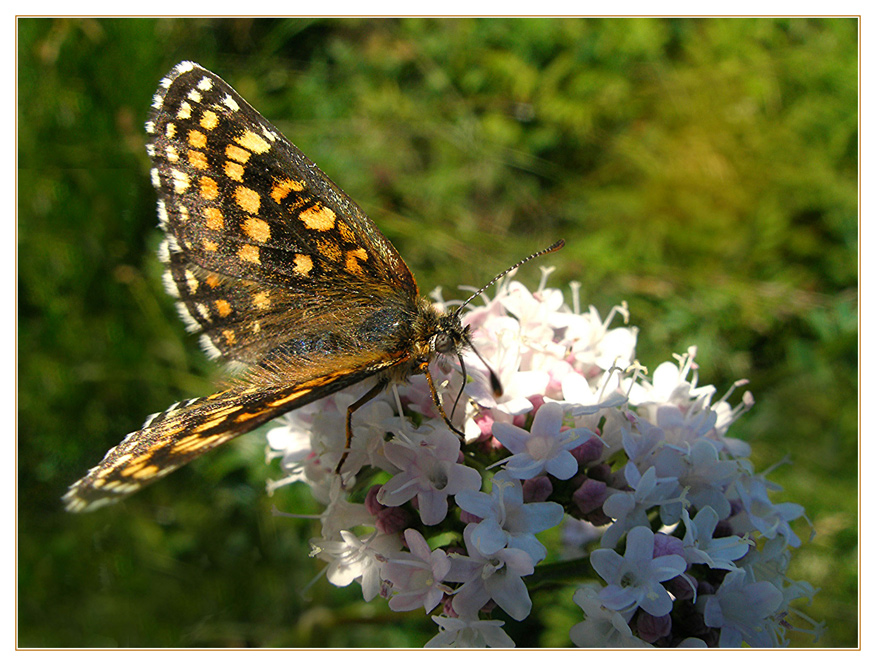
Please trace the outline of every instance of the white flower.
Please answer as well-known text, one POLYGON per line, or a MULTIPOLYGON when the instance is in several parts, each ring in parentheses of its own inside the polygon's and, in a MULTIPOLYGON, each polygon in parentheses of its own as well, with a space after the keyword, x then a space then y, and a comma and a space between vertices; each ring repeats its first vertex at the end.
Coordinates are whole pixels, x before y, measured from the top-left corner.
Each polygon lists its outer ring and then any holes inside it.
POLYGON ((718 515, 711 506, 706 506, 698 511, 692 520, 687 510, 684 510, 682 516, 685 527, 685 533, 683 538, 685 557, 689 563, 694 564, 702 563, 714 568, 731 570, 737 568, 733 561, 738 560, 747 554, 753 542, 735 535, 721 538, 713 538, 713 534, 719 520, 718 515))
POLYGON ((624 468, 624 478, 634 490, 630 492, 616 492, 608 497, 603 504, 603 513, 616 520, 608 527, 601 540, 601 545, 612 548, 616 545, 625 532, 636 526, 649 526, 648 510, 655 506, 677 505, 680 517, 681 492, 676 479, 658 479, 655 467, 649 468, 644 474, 640 474, 638 468, 630 461, 624 468))
POLYGON ((454 434, 447 429, 433 431, 421 437, 419 443, 409 442, 405 443, 395 440, 385 443, 385 456, 402 471, 394 476, 379 490, 377 500, 386 506, 399 506, 416 497, 421 518, 425 525, 436 525, 446 517, 448 508, 447 498, 464 490, 478 490, 482 479, 477 471, 459 463, 460 443, 454 434))
POLYGON ((562 319, 558 318, 553 321, 563 325, 561 342, 569 348, 576 369, 587 376, 591 376, 594 371, 604 371, 613 367, 626 368, 634 358, 637 333, 635 328, 608 328, 615 315, 620 315, 627 319, 628 313, 625 303, 614 307, 604 321, 594 307, 590 306, 587 313, 568 312, 562 319))
POLYGON ((719 643, 720 647, 740 647, 745 643, 752 647, 778 647, 775 631, 775 620, 772 616, 782 603, 782 593, 771 583, 765 581, 757 582, 749 582, 745 571, 737 568, 726 575, 720 587, 714 595, 705 596, 704 618, 706 625, 721 630, 719 643))
POLYGON ((450 593, 452 589, 441 583, 449 572, 451 566, 450 559, 442 549, 431 551, 424 537, 417 530, 407 529, 404 534, 409 553, 402 552, 395 555, 382 566, 382 577, 393 584, 393 596, 389 602, 390 608, 396 611, 406 611, 421 607, 428 613, 437 606, 445 594, 450 593))
MULTIPOLYGON (((546 392, 551 377, 545 369, 521 370, 522 356, 526 350, 520 340, 520 322, 509 317, 497 317, 492 320, 489 328, 476 329, 472 343, 500 381, 503 391, 498 397, 492 392, 487 369, 478 357, 471 355, 466 356, 467 371, 473 380, 465 385, 465 392, 477 405, 511 416, 527 413, 534 408, 529 398, 546 392)), ((470 321, 471 314, 466 317, 466 323, 470 321)))
POLYGON ((774 504, 768 496, 768 482, 760 475, 747 473, 740 475, 732 486, 732 499, 738 499, 744 510, 732 516, 730 522, 736 532, 740 533, 757 531, 768 539, 783 538, 791 547, 800 547, 801 541, 790 526, 789 522, 804 515, 804 507, 793 503, 774 504))
POLYGON ((573 596, 573 601, 584 610, 585 620, 573 626, 570 630, 570 638, 577 647, 617 648, 643 648, 652 647, 648 643, 634 636, 628 623, 618 611, 607 608, 598 597, 598 589, 594 586, 588 586, 577 589, 573 596))
POLYGON ((668 614, 672 608, 672 599, 661 583, 683 573, 687 565, 683 557, 674 554, 654 557, 654 533, 647 527, 640 526, 632 528, 628 534, 625 553, 623 557, 611 549, 597 549, 591 553, 590 560, 595 571, 609 584, 598 594, 604 605, 628 617, 639 607, 646 612, 657 617, 668 614))
POLYGON ((696 508, 711 506, 722 520, 730 515, 731 508, 725 490, 741 471, 737 461, 722 459, 714 441, 703 438, 692 443, 686 451, 669 446, 665 446, 651 458, 658 476, 676 478, 680 486, 686 488, 686 500, 696 508))
POLYGON ((578 473, 578 463, 570 451, 582 443, 593 434, 587 429, 576 429, 561 431, 564 414, 563 407, 557 403, 546 403, 536 413, 529 432, 511 424, 501 423, 493 423, 493 436, 513 454, 504 461, 503 467, 509 476, 520 479, 530 479, 544 472, 565 481, 578 473))
POLYGON ((524 504, 522 486, 519 480, 511 478, 504 472, 499 472, 493 477, 491 494, 464 490, 455 497, 456 503, 465 511, 481 518, 480 522, 473 525, 471 538, 474 545, 482 554, 489 555, 507 547, 521 549, 528 553, 536 564, 546 557, 547 551, 534 534, 558 525, 562 520, 564 514, 562 505, 552 502, 536 502, 524 504))
POLYGON ((466 619, 462 617, 454 618, 443 616, 431 616, 439 627, 439 633, 425 644, 425 648, 482 648, 486 647, 499 648, 511 648, 516 646, 513 641, 501 628, 505 623, 498 620, 479 620, 475 617, 466 619))
POLYGON ((529 554, 522 550, 514 548, 504 548, 488 555, 481 553, 472 541, 472 535, 476 524, 468 524, 463 532, 464 540, 469 557, 458 557, 453 560, 451 570, 446 579, 452 582, 463 582, 462 586, 457 590, 452 603, 454 611, 461 616, 475 616, 491 599, 513 618, 519 621, 528 616, 533 605, 522 577, 530 575, 534 572, 533 561, 529 554))
POLYGON ((370 601, 379 594, 381 585, 380 568, 390 554, 400 550, 401 542, 397 535, 384 535, 374 532, 363 540, 347 530, 339 532, 340 540, 312 540, 313 550, 311 555, 328 562, 327 578, 332 584, 343 588, 359 578, 365 601, 370 601))

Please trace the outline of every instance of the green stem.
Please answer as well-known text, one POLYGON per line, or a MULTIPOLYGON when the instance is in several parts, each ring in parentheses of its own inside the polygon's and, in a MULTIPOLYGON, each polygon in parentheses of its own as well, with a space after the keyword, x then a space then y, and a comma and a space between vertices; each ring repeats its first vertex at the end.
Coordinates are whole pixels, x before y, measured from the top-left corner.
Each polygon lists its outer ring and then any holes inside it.
POLYGON ((527 586, 531 589, 597 577, 588 558, 578 558, 578 559, 555 562, 537 566, 533 575, 526 579, 527 586))

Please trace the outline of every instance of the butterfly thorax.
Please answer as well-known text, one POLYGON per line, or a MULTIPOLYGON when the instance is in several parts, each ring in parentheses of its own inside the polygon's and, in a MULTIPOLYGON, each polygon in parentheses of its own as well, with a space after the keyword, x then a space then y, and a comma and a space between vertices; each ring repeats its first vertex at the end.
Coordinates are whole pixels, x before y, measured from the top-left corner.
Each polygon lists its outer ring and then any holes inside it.
POLYGON ((394 340, 398 350, 410 354, 410 361, 396 373, 401 380, 405 375, 421 373, 423 364, 429 362, 438 354, 456 354, 466 345, 465 331, 456 312, 443 313, 435 305, 424 298, 419 298, 414 316, 406 322, 396 322, 389 317, 384 321, 387 325, 383 332, 386 341, 394 340))

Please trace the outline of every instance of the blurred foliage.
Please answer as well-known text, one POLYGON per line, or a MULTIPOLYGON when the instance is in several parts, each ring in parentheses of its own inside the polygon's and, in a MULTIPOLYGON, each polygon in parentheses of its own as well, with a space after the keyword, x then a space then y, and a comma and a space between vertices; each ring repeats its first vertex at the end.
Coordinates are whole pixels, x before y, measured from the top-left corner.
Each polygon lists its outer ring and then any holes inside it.
MULTIPOLYGON (((787 489, 776 499, 802 503, 817 535, 797 552, 791 574, 823 589, 806 612, 829 625, 821 647, 857 645, 858 31, 856 19, 138 19, 19 19, 18 32, 18 642, 19 646, 420 646, 436 629, 422 614, 393 614, 381 603, 363 604, 357 586, 339 590, 316 578, 321 564, 306 557, 315 522, 271 516, 270 505, 299 513, 318 510, 297 487, 266 498, 263 481, 278 471, 264 465, 258 434, 198 462, 122 505, 85 516, 65 516, 58 501, 65 488, 150 413, 210 389, 213 370, 186 335, 160 285, 154 196, 149 181, 142 126, 159 79, 181 59, 194 59, 229 81, 367 210, 412 266, 424 293, 437 285, 480 284, 514 260, 563 236, 568 247, 553 257, 552 285, 581 281, 583 298, 603 311, 626 299, 640 332, 639 358, 651 367, 696 344, 703 382, 723 389, 746 376, 758 403, 732 433, 753 443, 759 469, 790 459, 771 476, 787 489)), ((568 645, 567 627, 579 618, 567 595, 538 591, 534 602, 551 610, 512 631, 519 644, 568 645)), ((536 287, 539 270, 527 266, 521 278, 536 287)))

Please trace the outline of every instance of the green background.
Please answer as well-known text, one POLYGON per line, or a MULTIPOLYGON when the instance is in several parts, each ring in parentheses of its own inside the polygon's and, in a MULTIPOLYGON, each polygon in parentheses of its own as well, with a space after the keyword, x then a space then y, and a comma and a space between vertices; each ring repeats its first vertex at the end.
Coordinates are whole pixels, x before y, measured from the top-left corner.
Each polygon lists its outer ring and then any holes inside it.
MULTIPOLYGON (((17 507, 18 641, 19 646, 420 646, 436 631, 422 613, 394 614, 381 601, 363 604, 357 586, 339 590, 316 578, 322 564, 307 557, 315 521, 271 516, 270 507, 304 513, 318 510, 297 487, 266 497, 264 480, 279 473, 264 464, 263 439, 253 436, 188 467, 119 506, 77 517, 60 511, 63 490, 150 413, 209 391, 217 374, 184 330, 160 284, 154 195, 149 180, 143 123, 159 79, 180 60, 192 59, 221 75, 359 202, 406 258, 423 289, 481 283, 520 257, 563 236, 567 248, 550 258, 553 286, 581 281, 583 298, 603 312, 626 299, 639 333, 639 359, 650 368, 697 344, 701 381, 724 390, 744 376, 758 404, 730 432, 752 443, 758 469, 789 459, 770 476, 786 488, 775 500, 803 503, 818 535, 810 544, 803 520, 796 525, 805 543, 795 555, 790 574, 823 589, 806 612, 829 626, 820 647, 857 645, 858 143, 858 22, 854 19, 413 19, 398 20, 18 19, 18 503, 17 507)), ((548 609, 509 631, 520 645, 569 646, 567 627, 581 619, 567 592, 535 591, 534 606, 548 609)), ((534 288, 540 271, 529 265, 520 276, 534 288)))

